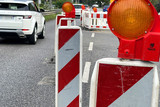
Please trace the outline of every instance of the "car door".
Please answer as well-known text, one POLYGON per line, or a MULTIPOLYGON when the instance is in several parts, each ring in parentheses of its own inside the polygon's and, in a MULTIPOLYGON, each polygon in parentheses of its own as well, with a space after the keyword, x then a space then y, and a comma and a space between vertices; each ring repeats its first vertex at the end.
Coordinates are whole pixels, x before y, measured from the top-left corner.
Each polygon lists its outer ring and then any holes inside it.
POLYGON ((38 26, 38 33, 42 31, 43 27, 43 22, 42 17, 43 17, 36 5, 34 2, 33 4, 36 10, 36 15, 38 26))
POLYGON ((34 3, 30 3, 29 6, 29 10, 30 10, 35 21, 36 24, 37 22, 37 33, 39 33, 41 31, 42 27, 41 22, 42 24, 41 19, 41 14, 40 16, 39 12, 34 3))

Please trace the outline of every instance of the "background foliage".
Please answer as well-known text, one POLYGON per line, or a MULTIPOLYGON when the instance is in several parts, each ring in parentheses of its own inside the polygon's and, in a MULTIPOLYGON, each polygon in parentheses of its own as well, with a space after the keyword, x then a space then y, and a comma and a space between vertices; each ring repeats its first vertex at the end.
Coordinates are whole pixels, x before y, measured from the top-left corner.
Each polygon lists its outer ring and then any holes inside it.
MULTIPOLYGON (((93 4, 97 4, 100 6, 98 7, 103 7, 105 5, 109 5, 110 0, 57 0, 52 0, 52 4, 56 6, 57 8, 61 8, 63 3, 69 1, 67 2, 72 2, 73 1, 75 4, 75 2, 79 2, 85 4, 89 4, 87 5, 92 6, 93 4)), ((158 12, 160 12, 160 0, 150 0, 151 2, 155 7, 158 12)), ((50 1, 49 3, 50 0, 41 0, 42 4, 39 6, 46 8, 48 8, 50 4, 49 5, 50 1)), ((38 0, 35 0, 35 2, 38 2, 38 0)))

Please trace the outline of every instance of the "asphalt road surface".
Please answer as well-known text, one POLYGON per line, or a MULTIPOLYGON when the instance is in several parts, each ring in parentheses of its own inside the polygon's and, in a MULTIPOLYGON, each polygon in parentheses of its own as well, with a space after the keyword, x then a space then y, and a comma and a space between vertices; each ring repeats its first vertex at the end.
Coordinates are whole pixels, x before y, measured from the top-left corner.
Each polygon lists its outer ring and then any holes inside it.
MULTIPOLYGON (((25 40, 11 39, 0 39, 0 96, 0 107, 55 107, 54 102, 55 104, 55 64, 52 60, 54 53, 54 37, 55 29, 54 27, 55 21, 51 21, 46 23, 46 39, 39 39, 36 45, 29 45, 25 40)), ((89 107, 89 101, 90 81, 92 73, 95 63, 98 59, 105 58, 117 58, 118 39, 108 30, 104 31, 89 31, 83 30, 83 71, 87 62, 90 66, 89 78, 87 82, 83 84, 83 107, 89 107)), ((80 25, 79 19, 77 19, 77 25, 80 25)), ((158 63, 158 69, 160 72, 160 64, 158 63)))

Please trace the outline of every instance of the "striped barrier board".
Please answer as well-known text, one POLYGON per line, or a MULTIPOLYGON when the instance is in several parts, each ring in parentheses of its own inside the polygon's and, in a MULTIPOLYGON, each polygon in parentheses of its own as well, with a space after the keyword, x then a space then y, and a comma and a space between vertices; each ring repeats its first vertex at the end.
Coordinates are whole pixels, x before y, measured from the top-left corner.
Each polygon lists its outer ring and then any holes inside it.
POLYGON ((159 80, 158 76, 157 67, 155 64, 149 62, 135 61, 127 61, 125 60, 121 61, 120 59, 116 58, 106 58, 97 61, 94 69, 91 82, 90 101, 90 107, 158 107, 159 89, 159 80))
POLYGON ((82 39, 82 35, 80 27, 74 26, 59 26, 58 29, 56 39, 57 39, 56 48, 56 90, 56 107, 81 107, 81 101, 80 103, 81 97, 81 92, 82 88, 81 83, 81 75, 82 61, 82 39))

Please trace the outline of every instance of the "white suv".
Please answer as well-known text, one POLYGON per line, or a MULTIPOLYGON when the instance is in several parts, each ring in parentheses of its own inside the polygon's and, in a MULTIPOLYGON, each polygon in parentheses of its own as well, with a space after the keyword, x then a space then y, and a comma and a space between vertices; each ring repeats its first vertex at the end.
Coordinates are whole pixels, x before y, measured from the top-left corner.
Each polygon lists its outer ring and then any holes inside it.
POLYGON ((29 42, 29 43, 34 44, 36 43, 38 37, 43 39, 45 35, 45 19, 33 1, 25 0, 0 0, 0 37, 4 37, 5 38, 9 36, 15 36, 15 35, 21 38, 27 38, 29 42))

